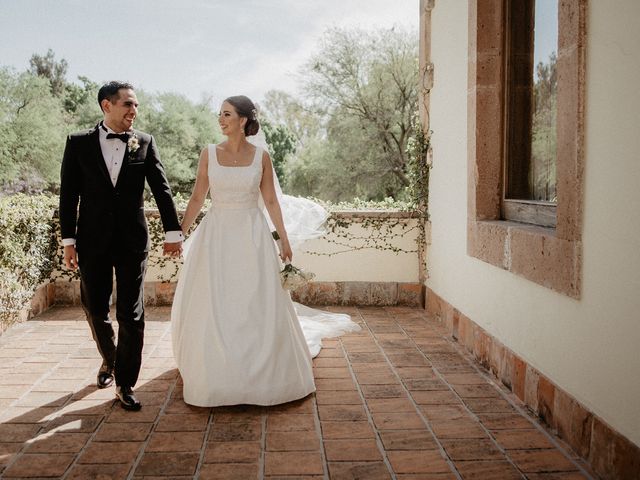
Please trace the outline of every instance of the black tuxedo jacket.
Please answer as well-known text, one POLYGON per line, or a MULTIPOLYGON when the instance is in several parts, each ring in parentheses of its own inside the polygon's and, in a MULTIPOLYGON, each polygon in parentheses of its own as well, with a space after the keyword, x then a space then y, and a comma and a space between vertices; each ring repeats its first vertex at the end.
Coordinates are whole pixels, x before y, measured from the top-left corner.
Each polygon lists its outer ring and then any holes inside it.
POLYGON ((115 188, 111 181, 101 150, 97 125, 94 129, 69 135, 67 139, 61 170, 61 180, 59 212, 62 238, 76 238, 76 246, 79 255, 101 255, 113 248, 124 249, 135 252, 144 252, 149 250, 149 236, 144 210, 143 195, 146 179, 156 200, 165 232, 181 230, 167 179, 153 137, 148 134, 133 130, 139 142, 139 149, 133 153, 126 148, 121 170, 115 188))

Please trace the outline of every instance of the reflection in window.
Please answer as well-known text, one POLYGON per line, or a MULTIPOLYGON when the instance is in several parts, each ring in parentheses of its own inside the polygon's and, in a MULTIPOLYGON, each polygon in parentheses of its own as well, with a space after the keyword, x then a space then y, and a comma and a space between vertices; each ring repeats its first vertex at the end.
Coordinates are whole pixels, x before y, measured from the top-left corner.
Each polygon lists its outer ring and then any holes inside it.
POLYGON ((557 84, 558 0, 511 0, 509 4, 509 22, 508 95, 507 100, 508 136, 506 170, 507 176, 505 198, 550 203, 556 204, 557 84))

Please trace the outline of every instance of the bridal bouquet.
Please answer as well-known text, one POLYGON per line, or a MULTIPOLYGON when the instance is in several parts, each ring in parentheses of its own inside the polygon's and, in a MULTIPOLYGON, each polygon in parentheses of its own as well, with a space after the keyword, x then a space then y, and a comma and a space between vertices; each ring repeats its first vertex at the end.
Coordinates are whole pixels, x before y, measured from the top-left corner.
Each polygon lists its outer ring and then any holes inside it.
POLYGON ((290 290, 294 290, 312 280, 315 276, 315 274, 310 272, 306 272, 296 267, 288 262, 280 273, 281 282, 284 289, 290 290))
MULTIPOLYGON (((287 262, 280 273, 281 284, 284 289, 290 290, 294 290, 312 280, 315 276, 315 274, 311 272, 306 272, 299 268, 287 262)), ((272 235, 274 239, 279 245, 279 235, 273 230, 272 235)))

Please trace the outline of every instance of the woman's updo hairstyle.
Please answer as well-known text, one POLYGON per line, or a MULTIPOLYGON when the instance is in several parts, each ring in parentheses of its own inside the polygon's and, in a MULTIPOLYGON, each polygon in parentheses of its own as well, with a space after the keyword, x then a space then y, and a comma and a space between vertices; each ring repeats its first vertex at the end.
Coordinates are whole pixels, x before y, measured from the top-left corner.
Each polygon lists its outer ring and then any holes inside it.
POLYGON ((257 110, 253 102, 246 96, 242 95, 228 97, 225 101, 232 105, 235 109, 239 116, 246 118, 248 119, 244 127, 245 136, 252 136, 258 133, 260 126, 257 116, 257 110))

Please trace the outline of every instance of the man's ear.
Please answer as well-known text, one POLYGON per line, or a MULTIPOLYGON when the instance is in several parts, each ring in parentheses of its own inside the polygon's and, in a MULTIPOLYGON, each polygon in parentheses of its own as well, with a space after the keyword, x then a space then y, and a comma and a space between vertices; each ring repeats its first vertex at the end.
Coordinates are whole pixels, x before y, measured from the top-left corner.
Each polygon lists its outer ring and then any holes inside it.
POLYGON ((111 102, 107 99, 103 99, 101 103, 102 111, 109 114, 111 106, 111 102))

